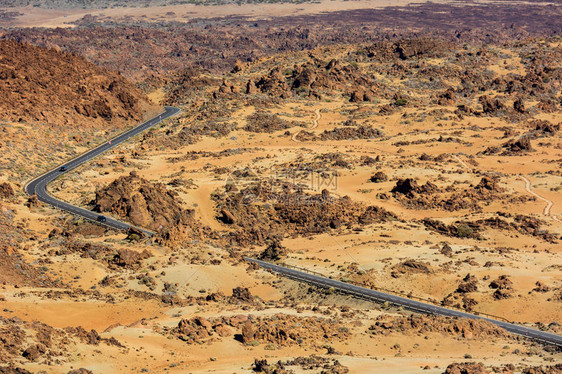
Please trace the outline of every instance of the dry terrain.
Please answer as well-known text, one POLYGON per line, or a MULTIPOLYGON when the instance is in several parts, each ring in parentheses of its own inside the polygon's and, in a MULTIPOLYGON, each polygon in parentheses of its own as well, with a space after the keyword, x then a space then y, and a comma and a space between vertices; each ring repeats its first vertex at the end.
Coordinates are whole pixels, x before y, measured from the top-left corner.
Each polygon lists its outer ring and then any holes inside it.
MULTIPOLYGON (((475 6, 477 12, 492 6, 504 11, 481 18, 482 27, 459 6, 464 31, 426 25, 407 8, 383 8, 372 14, 356 11, 267 19, 252 33, 249 19, 223 20, 215 28, 169 20, 157 26, 114 17, 88 16, 68 30, 31 28, 3 29, 0 56, 2 106, 0 190, 0 373, 162 373, 371 373, 561 373, 562 353, 555 348, 520 338, 486 322, 418 315, 389 305, 378 305, 283 279, 250 265, 242 259, 248 256, 309 269, 327 276, 461 310, 488 314, 560 335, 562 331, 562 41, 555 31, 562 27, 554 16, 540 24, 538 14, 560 14, 560 6, 531 2, 520 19, 526 27, 507 26, 491 36, 496 23, 514 16, 502 2, 475 6), (158 112, 160 104, 181 107, 181 114, 55 180, 48 190, 58 198, 157 232, 152 238, 137 232, 117 232, 54 209, 24 195, 22 186, 33 176, 158 112), (383 21, 360 25, 373 14, 399 17, 409 28, 392 36, 383 21), (331 16, 339 20, 331 33, 322 29, 331 16), (97 110, 101 99, 109 110, 97 110), (127 54, 112 53, 116 45, 127 54), (311 22, 305 31, 299 22, 311 22)), ((435 3, 418 6, 435 12, 446 4, 435 3)))

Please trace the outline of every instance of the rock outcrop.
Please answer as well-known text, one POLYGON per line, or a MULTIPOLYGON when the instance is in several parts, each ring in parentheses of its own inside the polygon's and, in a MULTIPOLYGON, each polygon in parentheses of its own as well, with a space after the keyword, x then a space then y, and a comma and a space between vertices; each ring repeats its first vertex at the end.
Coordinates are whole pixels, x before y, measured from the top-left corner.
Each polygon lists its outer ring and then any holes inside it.
POLYGON ((271 317, 257 317, 252 320, 248 320, 243 324, 241 338, 242 343, 246 344, 250 344, 255 341, 262 342, 273 343, 280 346, 294 345, 294 344, 310 346, 321 346, 327 341, 342 341, 348 339, 351 335, 349 331, 342 324, 335 321, 312 317, 300 317, 289 315, 279 314, 271 317))
POLYGON ((398 317, 391 319, 387 316, 383 316, 377 317, 377 321, 368 328, 368 332, 375 335, 404 334, 420 334, 437 333, 467 339, 484 339, 507 338, 511 335, 506 331, 489 322, 480 320, 464 319, 460 319, 437 316, 422 316, 410 315, 408 316, 398 317))
POLYGON ((223 322, 216 320, 210 321, 203 317, 195 317, 190 319, 182 319, 174 330, 173 332, 180 339, 190 344, 211 340, 216 340, 215 337, 227 337, 232 335, 231 328, 227 327, 223 322))
POLYGON ((6 199, 14 196, 14 191, 12 187, 9 183, 5 182, 4 183, 0 183, 0 199, 6 199))
POLYGON ((348 197, 339 198, 331 196, 327 190, 320 194, 307 194, 295 186, 286 185, 280 189, 261 181, 246 186, 214 197, 218 205, 218 219, 225 223, 225 211, 229 211, 229 226, 236 231, 230 232, 230 239, 240 245, 252 243, 257 244, 264 244, 269 240, 287 235, 308 235, 320 233, 339 228, 343 225, 350 225, 355 224, 364 225, 396 219, 395 215, 382 208, 374 206, 369 206, 353 201, 348 197), (255 200, 256 204, 247 204, 248 199, 255 200))
POLYGON ((96 197, 92 203, 96 212, 107 212, 125 219, 138 226, 155 230, 164 230, 180 225, 186 225, 192 221, 193 211, 183 208, 176 193, 166 188, 163 184, 150 182, 138 176, 135 171, 130 174, 117 179, 109 185, 96 191, 96 197))
POLYGON ((453 363, 448 366, 443 374, 489 374, 490 372, 486 369, 482 363, 477 363, 468 362, 464 363, 453 363))
POLYGON ((387 181, 388 179, 387 175, 383 172, 381 171, 377 171, 372 177, 371 175, 370 181, 374 183, 379 183, 387 181))
POLYGON ((489 285, 490 288, 495 289, 493 295, 494 299, 499 300, 507 298, 512 297, 514 292, 513 288, 513 284, 507 275, 501 275, 496 279, 492 281, 489 285))
MULTIPOLYGON (((102 344, 124 347, 121 343, 114 338, 103 338, 94 330, 87 331, 80 326, 61 329, 52 327, 46 324, 37 321, 31 322, 23 321, 18 318, 9 318, 0 317, 0 364, 7 363, 14 363, 22 358, 26 361, 41 364, 52 364, 56 362, 65 362, 70 357, 69 348, 74 348, 79 342, 90 345, 98 345, 102 344)), ((0 372, 3 372, 1 366, 0 372)))

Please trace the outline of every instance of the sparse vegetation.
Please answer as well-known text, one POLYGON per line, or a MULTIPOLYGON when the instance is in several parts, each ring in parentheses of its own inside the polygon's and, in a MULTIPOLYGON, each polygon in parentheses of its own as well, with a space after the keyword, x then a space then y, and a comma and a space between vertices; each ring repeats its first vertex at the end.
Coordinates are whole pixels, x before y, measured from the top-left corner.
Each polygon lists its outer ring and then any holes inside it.
POLYGON ((11 27, 20 22, 30 22, 37 0, 18 14, 0 10, 1 38, 31 42, 36 48, 4 40, 0 53, 0 92, 4 113, 0 127, 0 369, 88 374, 81 364, 109 372, 226 371, 339 373, 400 370, 402 365, 423 362, 418 369, 450 373, 549 372, 553 367, 531 368, 531 362, 555 363, 558 354, 544 345, 515 337, 486 320, 424 315, 389 302, 380 304, 263 271, 251 258, 425 302, 498 319, 514 320, 552 334, 560 334, 560 266, 554 261, 560 253, 559 207, 562 65, 560 7, 538 3, 428 3, 360 9, 361 4, 330 2, 330 8, 354 10, 316 12, 325 5, 276 6, 272 15, 263 1, 252 7, 187 7, 182 0, 170 8, 155 8, 169 1, 117 2, 48 0, 36 22, 54 27, 11 27), (158 112, 147 100, 181 108, 181 113, 64 174, 57 166, 108 140, 122 129, 158 112), (49 169, 60 175, 48 188, 52 194, 69 203, 99 212, 102 220, 120 219, 138 226, 125 232, 60 211, 21 191, 28 179, 49 169), (76 7, 109 7, 79 13, 76 7))

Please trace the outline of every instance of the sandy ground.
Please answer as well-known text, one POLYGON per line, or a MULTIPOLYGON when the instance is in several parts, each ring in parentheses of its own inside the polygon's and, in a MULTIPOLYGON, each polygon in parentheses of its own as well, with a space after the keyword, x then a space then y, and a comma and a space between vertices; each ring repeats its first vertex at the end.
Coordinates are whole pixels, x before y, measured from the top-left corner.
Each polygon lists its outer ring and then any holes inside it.
MULTIPOLYGON (((323 100, 296 99, 292 102, 273 104, 266 110, 287 120, 300 121, 315 134, 338 127, 354 113, 385 132, 382 138, 295 142, 296 134, 304 128, 296 126, 272 133, 251 133, 243 129, 256 107, 241 105, 227 116, 238 128, 223 137, 202 136, 195 144, 182 143, 172 150, 160 145, 184 125, 192 125, 192 117, 154 131, 155 147, 138 147, 141 136, 66 175, 50 186, 50 192, 63 199, 85 207, 93 198, 97 189, 134 170, 147 180, 166 184, 179 175, 191 184, 174 188, 184 207, 194 209, 196 219, 214 233, 234 230, 216 219, 218 212, 210 194, 224 187, 228 174, 216 172, 216 168, 229 168, 229 172, 247 167, 264 170, 264 176, 275 176, 275 170, 299 159, 303 165, 319 156, 337 151, 353 162, 353 168, 327 167, 338 171, 337 185, 330 194, 385 208, 398 216, 398 220, 357 227, 343 227, 318 235, 284 238, 282 242, 288 252, 285 262, 343 280, 361 282, 396 293, 411 295, 439 303, 455 290, 468 273, 476 277, 477 290, 468 294, 476 303, 472 309, 533 326, 559 321, 562 317, 557 297, 562 280, 560 269, 561 245, 521 232, 486 228, 479 239, 443 236, 427 229, 420 221, 427 217, 448 223, 496 217, 498 212, 521 214, 544 221, 540 228, 562 235, 562 225, 553 218, 562 215, 562 177, 553 172, 562 156, 558 134, 545 146, 534 140, 535 151, 515 156, 481 155, 488 146, 501 146, 505 141, 503 127, 513 125, 505 120, 487 116, 405 122, 405 115, 416 116, 422 110, 408 107, 389 115, 379 115, 374 106, 388 102, 354 104, 340 96, 323 100), (408 207, 390 193, 399 178, 415 178, 420 186, 429 180, 444 190, 450 185, 459 190, 478 185, 483 175, 495 175, 504 197, 481 203, 479 212, 466 209, 450 212, 437 207, 408 207), (489 283, 506 273, 512 282, 513 296, 496 301, 489 283), (427 265, 428 271, 393 275, 394 266, 411 259, 427 265), (377 170, 385 173, 389 179, 381 184, 368 181, 377 170), (360 166, 361 156, 380 157, 375 164, 360 166), (422 153, 434 157, 446 154, 442 161, 420 161, 422 153), (211 152, 194 160, 182 157, 194 151, 211 152), (218 152, 247 147, 245 152, 224 156, 218 152), (534 291, 537 280, 549 287, 549 292, 534 291), (434 141, 441 136, 456 136, 460 142, 434 141), (451 246, 451 255, 440 253, 445 242, 451 246), (420 140, 418 144, 401 145, 396 142, 420 140)), ((62 373, 79 364, 97 372, 135 372, 147 368, 150 372, 237 373, 249 372, 254 358, 280 359, 326 352, 321 338, 320 347, 298 346, 243 345, 232 336, 207 343, 189 345, 162 330, 175 327, 182 318, 243 315, 268 316, 282 313, 300 316, 325 315, 311 307, 321 305, 330 316, 341 317, 338 308, 350 304, 357 316, 342 319, 353 331, 353 338, 332 343, 339 354, 333 355, 353 372, 442 373, 449 363, 469 359, 495 365, 511 363, 544 364, 561 360, 560 354, 551 354, 526 342, 502 339, 467 339, 434 333, 407 335, 396 332, 386 336, 371 337, 366 330, 379 315, 397 315, 373 304, 319 294, 288 280, 278 278, 261 270, 253 271, 230 255, 231 248, 204 238, 169 247, 147 242, 129 243, 120 232, 93 238, 78 238, 118 248, 153 254, 136 269, 110 270, 104 261, 73 254, 53 256, 47 266, 52 275, 86 291, 95 286, 101 293, 123 297, 123 290, 152 293, 153 299, 120 299, 116 304, 84 296, 49 299, 29 289, 1 288, 0 316, 42 321, 56 327, 81 325, 103 331, 123 342, 128 349, 100 346, 100 354, 79 344, 72 359, 55 370, 62 373), (219 292, 229 297, 235 287, 247 287, 260 301, 259 306, 224 302, 191 301, 188 305, 171 305, 158 301, 165 283, 174 284, 180 297, 202 298, 219 292), (116 277, 116 283, 102 288, 99 282, 108 275, 116 277), (154 282, 153 290, 140 281, 148 277, 154 282), (291 307, 282 304, 291 297, 297 298, 291 307)), ((20 191, 19 202, 6 204, 14 210, 15 220, 39 236, 25 241, 24 259, 41 265, 50 251, 46 237, 55 226, 64 226, 69 217, 48 207, 26 208, 20 191)), ((248 255, 257 256, 264 246, 235 248, 248 255)), ((553 123, 562 122, 561 112, 543 115, 553 123)), ((304 187, 308 193, 317 194, 324 188, 311 184, 304 187)), ((29 368, 44 369, 41 365, 29 364, 29 368)), ((161 90, 151 97, 163 98, 161 90)))
MULTIPOLYGON (((222 167, 226 165, 264 167, 287 162, 301 154, 318 154, 341 150, 355 157, 382 155, 384 162, 381 170, 391 176, 390 181, 374 184, 368 181, 373 172, 372 167, 358 167, 352 170, 341 169, 335 194, 368 204, 374 202, 407 220, 418 220, 429 216, 451 222, 451 212, 427 209, 409 209, 393 199, 377 200, 377 194, 390 192, 397 178, 416 177, 421 185, 429 180, 441 185, 447 185, 454 181, 477 184, 480 177, 474 173, 506 172, 499 185, 515 196, 533 196, 527 192, 520 175, 526 175, 533 183, 533 191, 552 201, 548 215, 544 215, 546 202, 540 199, 517 204, 516 211, 546 219, 550 231, 562 233, 562 227, 552 217, 562 209, 562 195, 544 187, 559 185, 562 181, 558 176, 540 179, 530 174, 548 170, 550 165, 542 163, 533 155, 515 157, 503 156, 476 156, 477 166, 468 165, 467 150, 472 156, 491 144, 487 141, 502 133, 489 125, 489 120, 470 118, 471 122, 485 129, 478 138, 471 137, 471 131, 465 131, 465 137, 475 143, 470 149, 459 150, 457 144, 433 143, 406 146, 401 153, 392 143, 398 140, 431 138, 455 130, 442 128, 420 135, 396 135, 389 140, 357 141, 294 142, 294 136, 279 137, 268 134, 250 134, 239 130, 222 139, 204 138, 201 142, 169 154, 150 150, 151 157, 142 161, 145 166, 138 174, 150 180, 165 181, 176 171, 183 168, 186 172, 181 178, 192 179, 197 187, 179 192, 187 206, 193 207, 202 223, 216 230, 228 228, 215 219, 216 210, 208 195, 223 184, 224 180, 202 171, 205 166, 222 167), (171 164, 165 158, 189 151, 217 151, 239 146, 260 148, 253 152, 218 159, 204 158, 171 164), (394 167, 405 157, 414 157, 423 153, 431 155, 455 154, 451 161, 438 165, 394 167)), ((544 271, 560 254, 560 247, 525 235, 514 234, 493 230, 485 234, 485 241, 448 238, 426 231, 421 224, 383 224, 360 232, 332 235, 320 235, 310 238, 287 239, 283 242, 292 252, 287 262, 312 268, 325 274, 344 276, 342 272, 329 266, 356 263, 364 270, 374 269, 375 285, 398 292, 412 292, 420 297, 440 300, 454 290, 461 277, 469 273, 481 278, 492 279, 506 273, 510 274, 520 294, 519 298, 494 301, 485 281, 481 281, 478 310, 522 322, 549 322, 559 318, 559 307, 546 301, 552 294, 528 294, 537 280, 553 286, 562 280, 556 270, 544 271), (409 257, 433 263, 439 276, 418 274, 397 279, 388 276, 391 266, 409 257), (458 263, 452 271, 441 268, 448 259, 439 253, 435 246, 445 241, 459 251, 452 259, 458 263), (516 248, 516 252, 507 256, 492 250, 498 247, 516 248), (501 263, 500 267, 481 268, 486 262, 501 263), (531 307, 537 302, 544 306, 538 310, 531 307), (480 252, 471 248, 489 248, 480 252), (318 261, 307 261, 314 256, 318 261)), ((230 278, 218 268, 180 266, 168 271, 167 280, 176 282, 195 271, 193 282, 199 284, 201 289, 228 291, 230 278)), ((346 105, 338 101, 306 108, 306 116, 297 119, 308 123, 308 130, 320 132, 345 119, 336 109, 346 105)), ((98 186, 108 183, 128 170, 106 171, 100 176, 91 169, 83 173, 98 186)), ((482 218, 497 211, 514 209, 503 201, 497 201, 483 207, 483 212, 472 216, 482 218)), ((385 133, 391 135, 402 132, 399 115, 393 115, 387 120, 383 118, 385 133)), ((80 183, 81 187, 73 187, 74 181, 59 195, 72 201, 72 191, 86 189, 93 198, 93 185, 80 183)), ((289 105, 275 110, 285 114, 300 110, 299 106, 289 105)), ((545 148, 543 157, 560 158, 560 151, 545 148)), ((257 286, 244 275, 234 282, 257 286)), ((244 107, 234 117, 242 121, 249 111, 244 107)), ((408 128, 410 132, 425 128, 422 124, 408 128)), ((314 186, 310 186, 312 193, 321 192, 314 186)), ((471 214, 467 210, 454 215, 471 214)), ((294 134, 301 130, 296 128, 290 131, 294 134)))
MULTIPOLYGON (((73 27, 70 23, 78 20, 87 15, 97 16, 104 18, 141 17, 146 21, 178 21, 183 22, 198 18, 210 18, 236 16, 243 16, 252 19, 266 19, 279 16, 294 16, 346 10, 377 8, 393 6, 404 6, 418 2, 410 0, 359 0, 355 1, 333 0, 323 0, 315 3, 293 4, 266 4, 252 5, 254 4, 209 6, 187 4, 158 7, 98 9, 43 9, 31 7, 17 8, 11 8, 7 10, 24 13, 13 21, 9 22, 6 26, 15 27, 73 27)), ((440 0, 436 3, 447 3, 451 1, 440 0)))

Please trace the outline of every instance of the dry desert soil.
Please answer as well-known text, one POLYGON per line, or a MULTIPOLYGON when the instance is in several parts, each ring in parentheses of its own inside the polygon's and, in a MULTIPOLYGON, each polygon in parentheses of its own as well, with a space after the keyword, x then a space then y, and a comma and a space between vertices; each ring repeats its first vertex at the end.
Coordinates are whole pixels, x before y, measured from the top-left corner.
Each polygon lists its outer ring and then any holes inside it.
POLYGON ((372 303, 277 276, 245 262, 245 256, 311 270, 325 276, 474 313, 484 313, 555 334, 562 334, 562 5, 558 2, 391 2, 385 1, 211 4, 150 1, 142 6, 99 1, 89 5, 68 1, 0 2, 0 373, 528 373, 562 373, 560 348, 518 337, 488 322, 417 314, 391 305, 372 303), (150 238, 137 231, 119 232, 53 208, 24 193, 27 181, 160 112, 165 104, 182 109, 180 114, 54 180, 48 191, 58 198, 155 232, 150 238))

